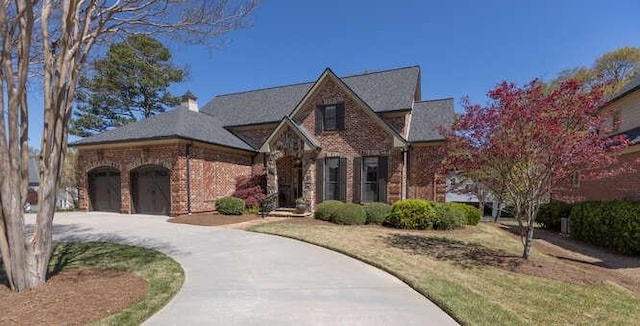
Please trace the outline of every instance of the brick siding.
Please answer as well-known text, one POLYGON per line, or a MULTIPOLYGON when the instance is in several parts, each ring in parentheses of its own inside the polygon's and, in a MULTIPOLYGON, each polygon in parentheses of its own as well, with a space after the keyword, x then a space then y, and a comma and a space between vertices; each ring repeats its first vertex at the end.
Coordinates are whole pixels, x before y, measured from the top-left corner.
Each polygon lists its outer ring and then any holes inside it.
MULTIPOLYGON (((121 213, 132 213, 130 175, 132 170, 145 165, 153 165, 165 167, 171 171, 170 178, 170 186, 171 200, 170 215, 174 216, 187 213, 188 209, 187 200, 187 175, 186 144, 177 142, 173 144, 124 146, 114 145, 100 149, 79 149, 79 169, 80 173, 79 206, 82 210, 91 210, 88 194, 88 173, 93 169, 106 166, 113 167, 120 171, 121 195, 121 213)), ((252 153, 231 152, 221 149, 204 146, 193 145, 191 149, 190 171, 191 175, 191 194, 192 212, 200 212, 211 211, 215 209, 214 203, 217 198, 231 194, 235 189, 235 177, 242 175, 249 175, 252 171, 252 153)))

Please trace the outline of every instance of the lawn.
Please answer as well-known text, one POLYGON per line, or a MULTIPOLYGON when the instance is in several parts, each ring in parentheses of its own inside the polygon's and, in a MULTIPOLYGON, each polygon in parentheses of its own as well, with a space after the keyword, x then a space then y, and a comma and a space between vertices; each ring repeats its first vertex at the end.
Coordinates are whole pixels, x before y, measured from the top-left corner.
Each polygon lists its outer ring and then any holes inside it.
MULTIPOLYGON (((160 309, 178 292, 184 281, 184 272, 179 264, 169 257, 155 250, 126 245, 98 242, 88 242, 84 243, 56 243, 50 264, 49 273, 52 278, 50 283, 41 288, 17 294, 4 292, 0 293, 0 300, 3 293, 17 302, 25 301, 29 303, 11 310, 25 310, 21 312, 11 311, 21 320, 21 316, 39 315, 43 322, 60 319, 60 309, 70 309, 69 314, 77 321, 84 321, 96 314, 73 304, 82 305, 83 299, 90 300, 92 295, 105 296, 108 292, 112 301, 120 299, 119 294, 125 295, 128 287, 142 287, 134 301, 129 303, 118 312, 102 315, 104 318, 94 323, 96 325, 131 325, 140 324, 160 309), (104 289, 98 284, 111 285, 117 282, 122 284, 114 285, 115 289, 104 289), (82 292, 83 287, 93 287, 93 293, 82 292), (55 287, 58 292, 51 294, 46 287, 55 287), (56 281, 57 277, 65 282, 62 286, 56 281), (74 290, 75 283, 79 283, 80 288, 74 290), (59 308, 54 309, 50 306, 60 304, 59 308), (45 306, 38 307, 39 302, 45 306)), ((0 283, 4 276, 0 265, 0 283)), ((66 318, 64 323, 75 323, 66 318)))
POLYGON ((273 223, 254 226, 249 230, 290 237, 339 251, 390 272, 436 303, 462 324, 471 325, 626 325, 637 324, 640 319, 640 293, 634 280, 619 282, 604 271, 542 253, 534 246, 534 255, 531 262, 523 262, 520 258, 522 246, 517 237, 490 223, 482 223, 476 227, 454 232, 422 231, 406 231, 373 226, 343 226, 314 223, 273 223))

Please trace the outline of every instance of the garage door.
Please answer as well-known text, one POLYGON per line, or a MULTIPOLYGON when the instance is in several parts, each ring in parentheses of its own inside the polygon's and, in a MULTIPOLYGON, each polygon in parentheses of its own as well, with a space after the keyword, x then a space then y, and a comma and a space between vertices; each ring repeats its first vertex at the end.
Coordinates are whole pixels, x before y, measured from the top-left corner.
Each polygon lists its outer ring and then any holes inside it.
POLYGON ((132 197, 134 213, 160 215, 169 215, 170 207, 170 171, 164 167, 156 166, 146 166, 135 170, 131 172, 132 197))
POLYGON ((96 168, 88 173, 89 187, 89 195, 91 202, 92 211, 120 212, 121 203, 120 182, 120 173, 117 169, 110 167, 96 168))

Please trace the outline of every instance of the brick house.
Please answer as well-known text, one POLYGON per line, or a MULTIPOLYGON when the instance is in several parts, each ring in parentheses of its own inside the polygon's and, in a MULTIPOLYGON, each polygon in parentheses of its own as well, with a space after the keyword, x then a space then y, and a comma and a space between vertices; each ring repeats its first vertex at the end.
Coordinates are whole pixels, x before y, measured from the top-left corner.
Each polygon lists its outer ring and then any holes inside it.
MULTIPOLYGON (((626 172, 618 173, 605 178, 589 179, 577 173, 571 183, 555 189, 552 194, 552 198, 559 200, 570 202, 599 200, 597 201, 626 200, 640 201, 640 160, 640 76, 628 84, 609 100, 605 108, 613 108, 620 123, 616 134, 625 134, 632 144, 623 150, 619 165, 626 167, 626 172)), ((619 167, 610 167, 614 170, 619 167)))
POLYGON ((215 210, 215 199, 234 193, 236 176, 267 174, 267 190, 281 207, 292 207, 297 198, 303 198, 312 210, 318 202, 331 199, 361 203, 376 201, 391 203, 404 198, 422 198, 444 201, 446 180, 436 173, 441 160, 438 150, 443 140, 434 127, 450 124, 454 119, 453 98, 421 101, 420 67, 415 66, 339 78, 329 69, 324 70, 317 81, 217 96, 200 109, 194 96, 188 93, 180 107, 165 113, 72 143, 79 153, 79 170, 81 174, 79 205, 83 210, 174 215, 215 210))

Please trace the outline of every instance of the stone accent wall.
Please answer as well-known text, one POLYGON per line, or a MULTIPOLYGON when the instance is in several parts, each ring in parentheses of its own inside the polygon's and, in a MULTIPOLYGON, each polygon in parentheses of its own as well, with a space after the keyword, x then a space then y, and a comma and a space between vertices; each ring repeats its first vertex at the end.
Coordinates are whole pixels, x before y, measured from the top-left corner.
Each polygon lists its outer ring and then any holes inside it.
MULTIPOLYGON (((160 145, 112 146, 100 149, 79 149, 78 169, 80 173, 79 202, 79 208, 86 211, 91 210, 88 195, 88 172, 96 168, 106 166, 114 167, 120 171, 121 183, 121 213, 132 213, 130 175, 132 170, 138 167, 146 165, 159 165, 171 170, 170 181, 171 205, 170 212, 172 216, 188 213, 187 194, 187 173, 186 144, 177 142, 173 144, 160 145)), ((215 209, 215 199, 232 193, 235 189, 235 178, 240 175, 248 175, 252 173, 252 153, 244 153, 240 151, 228 151, 205 146, 193 145, 191 149, 190 171, 191 175, 191 196, 192 212, 200 212, 211 211, 215 209)))
POLYGON ((442 154, 439 151, 439 146, 423 146, 417 145, 412 147, 409 153, 408 176, 408 192, 407 196, 410 198, 419 198, 444 202, 446 191, 446 177, 437 174, 438 169, 443 158, 442 154))
POLYGON ((575 185, 571 179, 553 190, 551 196, 554 199, 567 202, 624 200, 640 201, 640 164, 640 150, 632 153, 624 154, 620 159, 618 166, 612 166, 609 170, 614 171, 621 167, 625 168, 626 172, 620 173, 604 178, 591 178, 584 172, 579 183, 575 185), (629 169, 635 169, 635 171, 629 169))
MULTIPOLYGON (((347 201, 353 201, 353 161, 354 157, 389 155, 389 180, 387 194, 390 203, 400 198, 401 194, 402 153, 398 150, 394 149, 392 136, 379 126, 364 110, 359 104, 334 81, 328 78, 322 82, 317 90, 308 100, 304 106, 293 118, 295 122, 301 125, 315 135, 316 139, 321 143, 322 148, 320 152, 316 154, 316 158, 333 157, 337 156, 347 158, 346 178, 347 188, 347 201), (315 133, 315 110, 318 105, 344 103, 345 109, 345 130, 315 133)), ((310 173, 305 174, 305 185, 309 180, 311 185, 315 185, 315 163, 314 158, 310 156, 308 165, 310 173)), ((315 206, 315 186, 309 189, 312 205, 315 206)))

